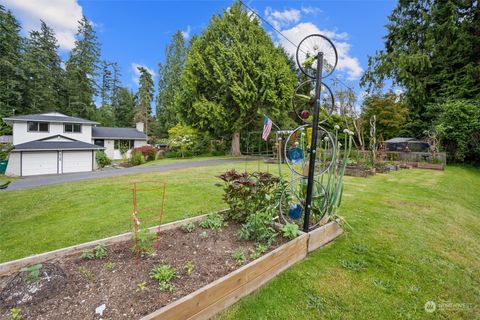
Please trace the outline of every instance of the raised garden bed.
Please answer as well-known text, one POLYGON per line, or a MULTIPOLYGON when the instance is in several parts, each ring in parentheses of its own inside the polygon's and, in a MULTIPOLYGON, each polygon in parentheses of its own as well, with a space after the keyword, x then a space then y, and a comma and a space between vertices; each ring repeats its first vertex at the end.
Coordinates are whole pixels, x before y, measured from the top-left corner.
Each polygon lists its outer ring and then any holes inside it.
POLYGON ((364 177, 374 176, 376 171, 376 169, 374 168, 370 169, 364 168, 360 166, 348 166, 345 168, 345 172, 344 174, 345 176, 364 177))
POLYGON ((434 163, 420 162, 418 163, 417 164, 417 168, 422 169, 440 170, 444 170, 444 164, 442 163, 434 163))
POLYGON ((307 234, 303 234, 288 242, 279 237, 261 258, 254 260, 248 254, 256 248, 254 242, 238 240, 236 236, 240 226, 231 222, 221 231, 206 230, 207 238, 201 235, 205 230, 197 227, 193 232, 187 233, 177 228, 205 217, 197 217, 161 226, 159 255, 141 258, 137 271, 129 233, 30 257, 6 263, 0 265, 0 318, 7 317, 13 307, 21 308, 23 319, 91 319, 100 318, 95 312, 96 308, 106 305, 101 318, 149 319, 206 319, 221 311, 263 285, 282 271, 305 257, 307 253, 325 244, 341 234, 341 229, 334 223, 330 223, 307 234), (160 264, 168 264, 176 269, 180 277, 172 281, 175 291, 160 291, 158 283, 149 277, 149 271, 160 264), (86 260, 81 258, 81 250, 100 244, 106 244, 108 256, 100 260, 86 260), (42 262, 40 280, 32 284, 27 281, 25 272, 18 272, 20 268, 42 262), (231 256, 240 246, 244 249, 246 261, 243 266, 231 256), (193 272, 187 276, 186 266, 189 260, 193 266, 193 272))

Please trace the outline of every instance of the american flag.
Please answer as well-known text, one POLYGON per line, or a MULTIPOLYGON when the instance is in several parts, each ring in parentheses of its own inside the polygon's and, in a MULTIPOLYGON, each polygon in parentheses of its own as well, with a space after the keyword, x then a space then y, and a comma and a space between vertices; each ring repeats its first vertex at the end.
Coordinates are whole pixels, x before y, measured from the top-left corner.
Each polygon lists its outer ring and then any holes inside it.
POLYGON ((273 122, 272 121, 271 119, 266 116, 264 116, 264 124, 263 128, 262 139, 266 142, 271 131, 273 122))

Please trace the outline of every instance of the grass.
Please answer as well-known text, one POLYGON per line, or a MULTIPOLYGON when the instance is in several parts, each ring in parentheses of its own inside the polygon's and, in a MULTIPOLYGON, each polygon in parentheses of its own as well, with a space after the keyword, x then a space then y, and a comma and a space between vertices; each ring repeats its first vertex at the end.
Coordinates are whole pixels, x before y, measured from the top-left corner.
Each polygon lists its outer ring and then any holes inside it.
POLYGON ((217 320, 242 319, 480 319, 480 171, 474 168, 450 166, 445 171, 415 170, 405 170, 371 178, 346 178, 345 195, 340 213, 352 227, 340 238, 330 245, 309 255, 305 260, 283 273, 265 287, 224 312, 217 320), (426 301, 435 301, 437 310, 432 313, 426 313, 425 306, 426 301))
MULTIPOLYGON (((175 170, 166 172, 154 172, 116 177, 75 182, 17 191, 0 192, 0 262, 21 258, 30 255, 131 231, 132 196, 131 181, 153 180, 166 183, 165 208, 164 223, 185 218, 190 215, 196 215, 225 208, 222 198, 221 180, 215 177, 231 168, 256 170, 258 166, 257 162, 241 162, 235 163, 175 170)), ((139 192, 138 198, 139 208, 161 208, 161 192, 139 192)), ((147 225, 158 224, 154 222, 147 225)))
MULTIPOLYGON (((340 214, 352 225, 343 236, 330 245, 309 255, 305 260, 286 271, 258 292, 246 298, 219 316, 219 320, 236 319, 464 319, 478 319, 480 312, 480 171, 469 167, 449 166, 445 171, 417 170, 404 170, 366 179, 346 177, 344 197, 340 214), (437 303, 437 311, 428 314, 423 307, 428 300, 437 303)), ((229 168, 256 170, 266 166, 256 162, 238 163, 85 181, 21 191, 0 193, 0 262, 121 233, 130 230, 131 196, 128 183, 133 180, 157 180, 167 182, 165 222, 180 219, 189 213, 196 214, 224 208, 221 198, 222 188, 215 185, 221 181, 214 177, 229 168)), ((139 200, 146 206, 159 205, 158 194, 140 195, 139 200)), ((276 172, 276 165, 269 165, 270 172, 276 172)))
POLYGON ((160 159, 148 162, 144 164, 141 165, 144 166, 149 166, 156 165, 169 164, 179 162, 193 162, 209 160, 213 160, 228 159, 234 158, 236 157, 227 155, 221 156, 211 156, 207 155, 205 156, 201 155, 193 158, 168 158, 160 159))

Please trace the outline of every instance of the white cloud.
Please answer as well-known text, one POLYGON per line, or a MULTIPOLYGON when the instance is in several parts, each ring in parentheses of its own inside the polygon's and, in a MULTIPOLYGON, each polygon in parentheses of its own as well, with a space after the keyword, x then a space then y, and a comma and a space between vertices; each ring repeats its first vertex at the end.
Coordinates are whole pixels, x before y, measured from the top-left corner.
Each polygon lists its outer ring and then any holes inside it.
MULTIPOLYGON (((326 36, 335 44, 338 55, 338 61, 336 69, 347 73, 349 80, 355 80, 359 78, 363 72, 363 71, 357 58, 349 55, 351 45, 344 40, 348 38, 348 34, 344 33, 340 33, 330 30, 322 30, 312 23, 308 22, 302 22, 289 29, 282 30, 282 33, 295 44, 299 44, 303 38, 311 34, 316 34, 318 33, 326 36)), ((282 37, 278 37, 279 42, 290 54, 295 55, 296 53, 296 47, 282 37)))
POLYGON ((82 17, 82 8, 77 2, 77 0, 2 0, 3 4, 17 15, 23 23, 24 29, 28 31, 38 29, 40 25, 40 19, 55 31, 60 49, 69 50, 74 47, 75 35, 78 26, 78 22, 82 17))
POLYGON ((310 7, 302 7, 301 9, 302 13, 307 14, 316 14, 321 12, 322 11, 318 8, 309 6, 310 7))
POLYGON ((139 82, 140 72, 138 69, 139 67, 143 67, 144 68, 154 77, 156 76, 156 74, 153 69, 150 68, 145 65, 136 63, 135 62, 131 64, 131 69, 133 74, 132 79, 132 81, 136 83, 138 86, 139 82))
POLYGON ((301 11, 296 9, 287 9, 283 11, 274 10, 268 6, 265 10, 265 14, 266 18, 274 27, 278 29, 282 27, 285 27, 293 23, 298 23, 301 18, 301 11))
POLYGON ((183 31, 181 31, 182 35, 185 40, 189 39, 190 37, 191 28, 190 25, 188 25, 187 30, 183 31))

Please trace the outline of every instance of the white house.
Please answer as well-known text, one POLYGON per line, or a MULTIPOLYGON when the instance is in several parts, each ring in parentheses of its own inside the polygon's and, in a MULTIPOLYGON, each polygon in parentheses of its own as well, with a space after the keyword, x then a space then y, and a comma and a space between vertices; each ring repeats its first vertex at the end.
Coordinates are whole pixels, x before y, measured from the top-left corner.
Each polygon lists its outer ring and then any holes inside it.
POLYGON ((23 115, 3 118, 4 122, 13 127, 13 144, 14 148, 10 154, 6 174, 16 176, 24 176, 46 174, 56 174, 92 171, 96 169, 95 152, 99 150, 105 150, 107 156, 113 159, 121 159, 122 155, 121 150, 127 150, 147 144, 147 137, 143 130, 143 124, 138 123, 136 128, 113 128, 97 127, 98 123, 93 121, 69 116, 55 112, 41 114, 23 115))

